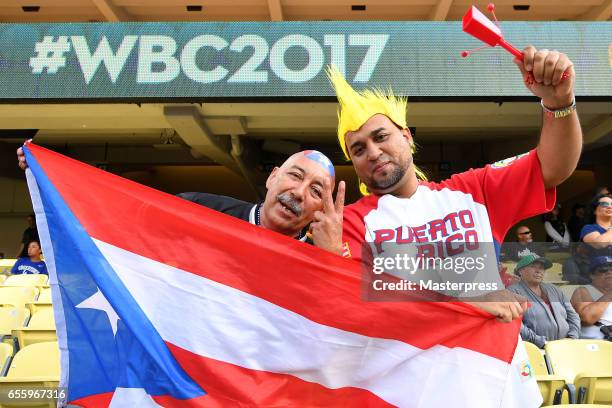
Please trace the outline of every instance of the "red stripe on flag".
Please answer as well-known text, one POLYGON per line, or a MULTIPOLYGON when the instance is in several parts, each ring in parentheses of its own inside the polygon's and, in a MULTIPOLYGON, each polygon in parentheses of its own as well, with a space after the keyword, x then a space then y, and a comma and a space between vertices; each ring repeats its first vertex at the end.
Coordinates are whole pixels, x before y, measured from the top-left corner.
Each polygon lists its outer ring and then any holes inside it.
POLYGON ((445 302, 368 302, 361 299, 360 264, 195 204, 105 172, 30 143, 29 148, 66 202, 91 236, 110 244, 232 287, 261 298, 322 324, 372 337, 400 340, 422 349, 438 345, 470 349, 508 362, 512 361, 521 321, 505 324, 497 322, 493 316, 466 304, 445 302))
POLYGON ((108 407, 110 403, 114 394, 112 391, 107 393, 97 394, 92 395, 69 402, 69 404, 87 408, 108 407))
MULTIPOLYGON (((155 402, 163 407, 170 408, 174 407, 179 408, 185 407, 189 408, 210 407, 209 398, 205 396, 184 400, 177 399, 169 396, 157 396, 151 397, 155 402)), ((86 408, 105 408, 109 406, 114 395, 114 392, 109 392, 107 393, 97 394, 71 401, 69 404, 86 408)))
POLYGON ((186 373, 208 393, 203 398, 207 407, 247 406, 252 407, 348 407, 388 407, 392 406, 369 391, 353 387, 346 387, 335 389, 330 389, 316 383, 306 381, 294 376, 250 369, 197 355, 167 342, 167 344, 174 356, 186 373))

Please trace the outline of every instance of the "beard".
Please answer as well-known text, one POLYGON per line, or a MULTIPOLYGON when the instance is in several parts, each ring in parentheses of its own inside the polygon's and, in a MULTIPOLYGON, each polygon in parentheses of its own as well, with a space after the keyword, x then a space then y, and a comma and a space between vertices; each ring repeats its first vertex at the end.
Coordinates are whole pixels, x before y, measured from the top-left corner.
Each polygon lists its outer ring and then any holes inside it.
MULTIPOLYGON (((399 158, 399 163, 393 163, 393 169, 379 179, 374 179, 374 177, 370 177, 369 179, 364 179, 365 184, 370 190, 387 191, 400 182, 406 174, 408 170, 413 162, 413 158, 411 154, 407 157, 399 158)), ((386 160, 386 158, 382 158, 381 160, 386 160)))
POLYGON ((377 180, 376 181, 373 177, 367 185, 376 190, 386 190, 395 185, 403 178, 406 173, 406 170, 399 166, 395 165, 392 171, 381 179, 377 180))

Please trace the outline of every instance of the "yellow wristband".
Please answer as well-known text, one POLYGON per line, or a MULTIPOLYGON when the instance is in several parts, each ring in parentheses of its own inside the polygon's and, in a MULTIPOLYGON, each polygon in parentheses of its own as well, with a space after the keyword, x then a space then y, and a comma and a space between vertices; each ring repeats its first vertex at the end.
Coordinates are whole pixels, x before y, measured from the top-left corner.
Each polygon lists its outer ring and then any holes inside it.
POLYGON ((576 110, 576 101, 574 96, 571 105, 567 107, 554 110, 548 109, 544 104, 542 99, 541 101, 541 105, 545 114, 552 118, 562 118, 568 116, 576 110))

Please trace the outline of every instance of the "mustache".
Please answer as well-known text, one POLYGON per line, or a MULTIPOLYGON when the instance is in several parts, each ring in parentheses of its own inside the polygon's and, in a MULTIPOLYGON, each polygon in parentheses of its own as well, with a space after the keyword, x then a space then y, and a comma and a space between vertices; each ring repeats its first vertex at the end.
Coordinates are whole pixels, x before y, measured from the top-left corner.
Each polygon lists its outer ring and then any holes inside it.
POLYGON ((298 216, 302 215, 303 209, 299 202, 292 196, 286 193, 282 193, 277 196, 277 200, 282 204, 289 208, 292 212, 298 216))

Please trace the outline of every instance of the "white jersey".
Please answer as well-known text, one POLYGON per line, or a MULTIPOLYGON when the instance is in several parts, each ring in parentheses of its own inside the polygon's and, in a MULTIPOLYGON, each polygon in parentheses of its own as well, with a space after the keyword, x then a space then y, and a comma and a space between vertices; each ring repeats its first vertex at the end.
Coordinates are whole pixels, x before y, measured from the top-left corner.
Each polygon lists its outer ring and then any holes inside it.
MULTIPOLYGON (((400 198, 390 195, 370 195, 345 208, 344 215, 343 246, 345 255, 362 262, 387 247, 387 243, 406 244, 415 243, 426 246, 439 242, 460 244, 492 242, 499 248, 509 228, 519 221, 551 210, 555 203, 555 189, 545 189, 536 150, 526 154, 462 173, 440 183, 420 182, 414 195, 409 198, 400 198)), ((513 358, 504 361, 510 364, 508 373, 506 390, 501 407, 537 407, 541 402, 541 396, 528 364, 524 348, 521 342, 517 343, 518 325, 515 338, 477 339, 481 343, 494 348, 502 342, 514 342, 515 352, 513 358)))

